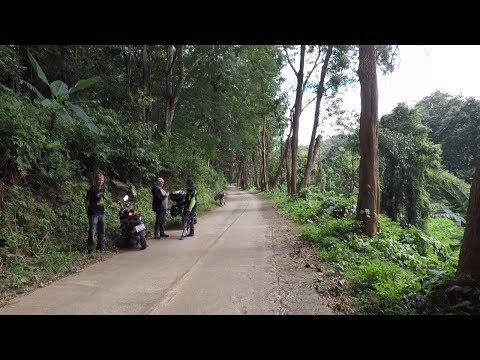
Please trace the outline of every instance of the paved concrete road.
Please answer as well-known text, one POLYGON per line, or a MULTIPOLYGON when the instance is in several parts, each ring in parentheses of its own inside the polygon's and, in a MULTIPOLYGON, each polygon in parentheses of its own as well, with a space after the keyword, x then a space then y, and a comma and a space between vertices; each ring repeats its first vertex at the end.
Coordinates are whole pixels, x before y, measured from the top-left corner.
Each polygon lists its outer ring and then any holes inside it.
MULTIPOLYGON (((230 187, 226 205, 198 218, 194 236, 179 240, 180 230, 166 231, 171 237, 158 240, 149 239, 147 250, 129 250, 90 266, 79 273, 64 278, 24 296, 17 297, 0 310, 0 314, 274 314, 278 313, 279 279, 273 257, 272 242, 271 220, 262 213, 274 210, 262 198, 230 187)), ((325 313, 331 313, 325 306, 325 313)))

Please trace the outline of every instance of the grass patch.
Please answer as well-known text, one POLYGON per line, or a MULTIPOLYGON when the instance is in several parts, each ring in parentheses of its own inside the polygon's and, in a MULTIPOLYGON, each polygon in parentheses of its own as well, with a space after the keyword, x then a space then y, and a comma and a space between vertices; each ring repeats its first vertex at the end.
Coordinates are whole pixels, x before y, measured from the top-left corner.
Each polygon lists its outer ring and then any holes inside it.
MULTIPOLYGON (((276 208, 287 217, 303 225, 301 229, 302 235, 315 245, 317 258, 326 263, 347 281, 347 290, 354 297, 361 312, 369 314, 405 314, 428 313, 451 310, 452 304, 441 306, 431 306, 439 296, 444 296, 449 282, 453 276, 458 262, 458 254, 463 230, 455 225, 450 219, 430 218, 427 222, 427 231, 424 232, 414 227, 403 227, 385 216, 380 215, 380 232, 372 238, 361 235, 360 224, 354 219, 355 199, 340 196, 330 193, 317 194, 306 191, 293 199, 279 191, 271 191, 265 194, 272 199, 276 208)), ((459 303, 463 299, 458 297, 459 303)))

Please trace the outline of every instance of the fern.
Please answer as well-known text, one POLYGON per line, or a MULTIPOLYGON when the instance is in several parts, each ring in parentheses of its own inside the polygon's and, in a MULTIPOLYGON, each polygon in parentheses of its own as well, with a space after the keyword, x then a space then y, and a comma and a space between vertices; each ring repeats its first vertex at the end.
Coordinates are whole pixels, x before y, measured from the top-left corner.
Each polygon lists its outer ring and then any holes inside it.
POLYGON ((128 185, 121 181, 117 180, 111 180, 114 185, 118 188, 126 191, 130 191, 130 187, 128 185))

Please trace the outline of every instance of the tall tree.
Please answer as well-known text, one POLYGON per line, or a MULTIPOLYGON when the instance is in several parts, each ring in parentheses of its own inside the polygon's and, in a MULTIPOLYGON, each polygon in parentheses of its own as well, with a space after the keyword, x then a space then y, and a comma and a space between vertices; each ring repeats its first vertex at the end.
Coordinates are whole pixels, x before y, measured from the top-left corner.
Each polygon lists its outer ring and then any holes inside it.
POLYGON ((459 282, 479 284, 480 282, 480 155, 477 155, 476 164, 476 171, 471 186, 467 216, 466 226, 462 243, 456 277, 459 282))
POLYGON ((378 96, 376 66, 376 50, 374 45, 360 45, 359 50, 359 67, 358 72, 361 89, 361 107, 359 136, 360 144, 360 162, 359 191, 356 211, 358 220, 362 222, 362 229, 365 235, 372 236, 378 232, 378 218, 380 207, 379 180, 378 147, 378 96))
POLYGON ((126 49, 125 50, 123 55, 125 67, 125 91, 127 99, 130 96, 131 92, 131 86, 133 67, 132 65, 133 61, 132 59, 133 55, 128 46, 124 48, 126 49))
POLYGON ((165 66, 165 117, 163 127, 163 133, 168 137, 171 133, 176 108, 181 92, 184 86, 185 80, 188 74, 196 65, 207 52, 205 52, 198 54, 189 47, 190 52, 195 58, 192 63, 187 69, 185 66, 184 55, 186 52, 186 46, 182 45, 166 45, 166 52, 167 60, 165 66), (175 65, 177 65, 177 70, 175 73, 175 65))
POLYGON ((261 169, 260 173, 261 175, 261 180, 260 182, 262 191, 268 191, 267 165, 267 150, 268 152, 267 145, 267 114, 262 117, 264 118, 262 123, 261 130, 258 143, 259 145, 261 161, 261 169))
POLYGON ((329 45, 323 62, 319 83, 317 88, 316 101, 314 120, 311 137, 310 144, 309 143, 307 162, 305 169, 301 186, 304 187, 308 186, 310 176, 313 165, 320 143, 321 135, 316 135, 319 122, 320 108, 321 101, 325 90, 324 84, 328 66, 333 49, 333 45, 329 45))
POLYGON ((295 101, 294 105, 292 125, 291 156, 291 166, 290 173, 288 180, 289 195, 295 195, 297 192, 297 168, 298 146, 299 121, 302 110, 302 104, 303 94, 309 78, 318 63, 318 59, 320 55, 320 51, 311 71, 304 77, 306 45, 301 45, 300 50, 299 67, 297 72, 289 56, 288 49, 285 45, 283 50, 285 51, 287 60, 295 75, 297 80, 295 101))
POLYGON ((291 159, 290 189, 290 195, 295 195, 297 192, 296 180, 297 170, 298 139, 299 127, 299 121, 301 113, 302 105, 302 101, 304 89, 304 74, 305 54, 306 46, 301 44, 300 57, 300 63, 298 73, 295 69, 291 63, 293 71, 294 71, 297 79, 297 83, 295 103, 293 120, 292 125, 291 159))
POLYGON ((286 170, 287 186, 287 190, 288 194, 292 194, 292 182, 290 181, 292 172, 291 167, 291 162, 287 159, 291 159, 292 153, 292 138, 289 138, 287 144, 287 149, 286 147, 287 153, 286 170))
POLYGON ((141 92, 140 105, 140 115, 142 119, 147 121, 150 120, 151 107, 150 94, 151 89, 150 72, 150 62, 149 49, 148 45, 143 45, 142 52, 143 74, 143 91, 141 92))
MULTIPOLYGON (((275 190, 278 186, 279 182, 282 172, 283 168, 287 162, 288 148, 289 150, 291 139, 292 128, 290 125, 290 130, 284 145, 283 151, 280 151, 280 159, 274 179, 272 183, 273 190, 274 188, 275 190)), ((288 175, 287 177, 287 183, 288 181, 288 175)))
POLYGON ((183 61, 183 45, 166 45, 167 60, 165 66, 165 115, 163 127, 163 132, 166 136, 170 135, 175 111, 175 108, 180 95, 180 91, 185 79, 185 71, 183 61), (178 63, 179 73, 176 84, 174 84, 174 66, 176 61, 178 63))

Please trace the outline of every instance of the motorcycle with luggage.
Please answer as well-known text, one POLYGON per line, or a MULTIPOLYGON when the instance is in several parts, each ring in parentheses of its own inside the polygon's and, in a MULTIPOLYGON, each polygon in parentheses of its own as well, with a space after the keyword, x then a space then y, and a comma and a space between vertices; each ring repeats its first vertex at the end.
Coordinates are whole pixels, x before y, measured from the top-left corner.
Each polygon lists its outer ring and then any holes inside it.
POLYGON ((147 236, 146 228, 144 223, 141 214, 135 212, 135 210, 129 201, 129 196, 125 195, 123 199, 123 203, 119 211, 119 215, 120 227, 123 239, 125 240, 126 244, 132 247, 140 245, 141 249, 146 249, 147 247, 146 234, 147 236))

